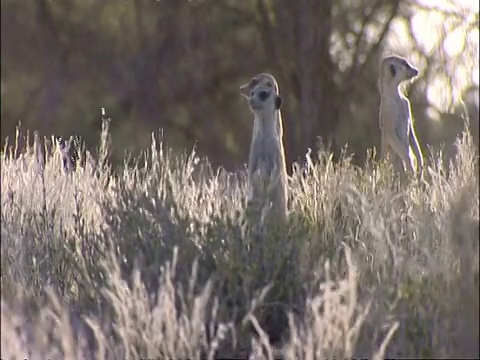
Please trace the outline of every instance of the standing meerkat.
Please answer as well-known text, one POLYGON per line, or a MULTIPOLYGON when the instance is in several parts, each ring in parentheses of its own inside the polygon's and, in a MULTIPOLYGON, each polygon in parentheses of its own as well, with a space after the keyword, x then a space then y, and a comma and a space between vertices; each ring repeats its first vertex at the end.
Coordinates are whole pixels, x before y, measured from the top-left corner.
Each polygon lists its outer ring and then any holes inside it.
POLYGON ((249 188, 247 202, 247 208, 260 209, 261 218, 265 216, 267 210, 271 209, 282 221, 287 219, 287 176, 283 142, 283 133, 282 118, 280 109, 282 102, 277 81, 271 74, 261 73, 252 78, 250 82, 240 87, 240 93, 247 98, 250 110, 254 115, 254 123, 249 155, 248 170, 248 183, 249 188))
POLYGON ((422 177, 423 165, 423 157, 419 143, 414 129, 412 113, 410 103, 406 95, 406 87, 407 83, 412 81, 418 74, 418 70, 412 66, 403 58, 396 56, 390 56, 383 59, 381 63, 379 79, 380 100, 379 119, 379 125, 381 132, 381 160, 385 159, 387 150, 392 149, 394 153, 390 155, 396 154, 403 164, 402 169, 405 172, 406 167, 410 172, 415 173, 413 161, 410 155, 410 143, 412 143, 418 167, 422 177))

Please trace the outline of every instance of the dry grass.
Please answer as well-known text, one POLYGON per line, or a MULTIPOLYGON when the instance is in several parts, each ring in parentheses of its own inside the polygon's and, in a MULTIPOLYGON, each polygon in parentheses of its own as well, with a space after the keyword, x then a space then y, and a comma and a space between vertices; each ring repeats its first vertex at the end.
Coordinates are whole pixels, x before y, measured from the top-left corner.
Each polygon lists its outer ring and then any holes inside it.
POLYGON ((110 170, 105 164, 96 168, 89 161, 75 172, 66 175, 59 150, 40 167, 34 152, 27 151, 20 161, 5 153, 1 161, 1 232, 1 357, 38 359, 83 358, 111 359, 124 358, 213 358, 254 354, 256 358, 317 359, 364 357, 376 359, 387 358, 479 357, 479 280, 478 276, 479 200, 478 153, 467 131, 458 138, 456 159, 449 165, 441 164, 439 155, 432 155, 427 182, 396 183, 391 168, 370 161, 362 168, 354 167, 346 156, 336 165, 325 151, 295 170, 290 182, 290 221, 260 236, 250 234, 244 214, 245 178, 212 169, 206 160, 199 160, 194 153, 176 158, 152 137, 152 147, 138 163, 109 178, 110 170))

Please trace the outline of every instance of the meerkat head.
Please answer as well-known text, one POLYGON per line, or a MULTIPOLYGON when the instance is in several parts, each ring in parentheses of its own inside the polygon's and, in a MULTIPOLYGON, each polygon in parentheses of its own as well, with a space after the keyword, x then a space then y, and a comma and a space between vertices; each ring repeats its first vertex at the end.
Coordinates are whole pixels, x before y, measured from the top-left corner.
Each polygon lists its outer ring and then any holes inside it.
POLYGON ((263 110, 279 110, 281 106, 282 100, 281 96, 279 94, 279 90, 277 81, 271 74, 265 73, 261 73, 252 78, 250 82, 240 87, 240 93, 248 99, 250 108, 252 112, 256 113, 263 110))
POLYGON ((397 56, 390 56, 383 59, 381 67, 381 75, 380 73, 382 84, 380 85, 393 85, 397 87, 402 83, 407 81, 411 81, 419 75, 418 69, 409 64, 407 60, 401 57, 397 56))
POLYGON ((274 88, 275 94, 279 95, 279 90, 278 83, 274 77, 274 76, 268 73, 260 73, 253 77, 250 82, 240 87, 240 93, 247 98, 249 98, 251 92, 255 87, 260 86, 264 86, 270 88, 274 88))

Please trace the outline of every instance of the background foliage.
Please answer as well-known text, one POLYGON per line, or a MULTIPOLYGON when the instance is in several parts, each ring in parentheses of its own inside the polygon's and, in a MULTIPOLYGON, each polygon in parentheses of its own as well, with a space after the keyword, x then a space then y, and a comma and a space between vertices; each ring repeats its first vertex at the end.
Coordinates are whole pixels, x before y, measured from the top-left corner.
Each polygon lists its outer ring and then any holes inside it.
POLYGON ((426 143, 436 148, 443 141, 450 150, 456 135, 462 130, 460 98, 467 102, 475 142, 478 138, 478 73, 472 70, 478 66, 478 12, 447 0, 435 5, 425 1, 376 0, 354 1, 224 0, 182 1, 174 0, 152 1, 39 0, 26 1, 6 0, 1 2, 1 138, 13 137, 19 120, 29 130, 38 129, 41 135, 80 135, 91 149, 98 145, 101 107, 112 118, 113 154, 117 162, 122 160, 125 150, 136 153, 148 147, 151 132, 162 127, 167 142, 178 151, 197 145, 197 151, 211 160, 214 165, 223 165, 230 169, 241 167, 246 162, 252 126, 251 115, 245 102, 239 93, 239 86, 259 72, 270 71, 278 78, 284 100, 285 143, 288 164, 303 158, 310 146, 315 151, 319 136, 324 144, 331 144, 336 156, 346 142, 355 154, 354 160, 363 162, 367 148, 378 146, 378 95, 376 85, 379 60, 384 54, 397 53, 405 56, 421 70, 421 76, 410 91, 420 139, 426 152, 426 143))

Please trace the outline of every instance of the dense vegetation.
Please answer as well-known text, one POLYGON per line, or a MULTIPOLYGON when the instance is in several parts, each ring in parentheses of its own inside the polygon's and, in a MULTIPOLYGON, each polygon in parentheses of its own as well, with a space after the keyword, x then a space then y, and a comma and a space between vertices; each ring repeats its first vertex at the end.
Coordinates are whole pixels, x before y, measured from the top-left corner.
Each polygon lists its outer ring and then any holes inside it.
MULTIPOLYGON (((291 359, 373 358, 414 358, 479 357, 479 175, 478 152, 467 129, 457 138, 455 160, 445 165, 440 154, 432 154, 426 184, 415 180, 399 184, 388 166, 369 160, 361 167, 354 166, 347 155, 335 164, 326 149, 296 167, 289 183, 291 197, 289 221, 260 238, 252 238, 246 228, 244 212, 245 176, 216 169, 194 153, 173 156, 159 135, 152 136, 151 149, 133 161, 136 165, 113 171, 105 160, 94 163, 89 156, 75 172, 64 172, 59 148, 43 163, 36 145, 15 159, 6 148, 1 160, 1 357, 37 359, 82 358, 112 359, 129 358, 191 358, 245 355, 246 351, 262 353, 268 358, 280 356, 291 359)), ((103 145, 94 158, 106 159, 109 147, 103 145)))

